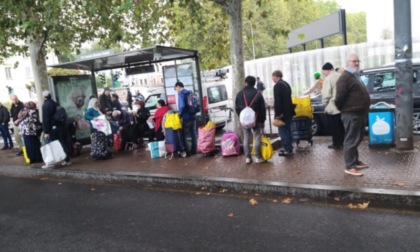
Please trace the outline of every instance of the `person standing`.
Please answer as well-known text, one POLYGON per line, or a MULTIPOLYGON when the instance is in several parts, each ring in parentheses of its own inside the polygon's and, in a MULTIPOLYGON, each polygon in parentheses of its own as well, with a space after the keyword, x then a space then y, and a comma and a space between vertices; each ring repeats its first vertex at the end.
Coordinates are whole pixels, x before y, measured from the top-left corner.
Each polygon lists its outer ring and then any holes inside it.
POLYGON ((238 116, 244 108, 248 106, 252 108, 256 115, 256 120, 255 127, 251 128, 243 128, 244 138, 244 149, 246 160, 246 164, 252 163, 251 153, 250 146, 250 135, 252 130, 253 137, 253 141, 255 144, 255 152, 256 156, 255 163, 261 163, 265 162, 261 154, 261 132, 264 128, 264 124, 266 119, 266 110, 264 97, 262 96, 261 92, 255 89, 256 79, 252 76, 247 76, 245 79, 245 88, 238 92, 236 96, 235 103, 235 110, 238 116))
MULTIPOLYGON (((70 145, 68 131, 66 122, 58 122, 54 120, 54 114, 56 113, 58 105, 55 101, 52 100, 49 90, 43 91, 44 103, 42 107, 42 125, 45 139, 52 141, 58 140, 63 148, 66 155, 64 162, 60 165, 67 166, 72 164, 70 161, 70 145)), ((56 165, 45 165, 41 168, 48 168, 56 165)))
POLYGON ((156 141, 160 141, 164 140, 165 137, 163 131, 163 125, 162 127, 164 117, 167 112, 171 110, 171 108, 167 105, 166 104, 164 100, 158 100, 156 105, 157 109, 154 115, 150 116, 148 120, 154 120, 154 131, 153 138, 157 139, 156 140, 156 141))
POLYGON ((292 140, 293 142, 291 127, 292 119, 295 114, 294 106, 291 97, 292 93, 290 85, 282 79, 284 74, 279 70, 275 70, 272 74, 272 79, 275 84, 273 88, 274 98, 274 109, 275 119, 280 119, 286 124, 279 128, 279 135, 281 139, 281 144, 284 149, 279 152, 279 156, 288 156, 293 155, 293 151, 292 140))
POLYGON ((370 105, 370 96, 365 86, 360 79, 358 71, 360 62, 359 58, 357 54, 352 54, 347 57, 346 66, 343 72, 337 82, 337 87, 335 103, 337 107, 341 112, 341 118, 345 129, 344 148, 345 173, 356 176, 362 176, 363 172, 359 170, 370 167, 365 163, 359 160, 358 146, 363 139, 365 132, 365 128, 367 124, 367 116, 370 105))
POLYGON ((332 64, 328 62, 323 65, 322 70, 323 74, 325 77, 323 86, 322 91, 322 102, 325 107, 325 113, 327 114, 329 129, 330 127, 332 138, 332 144, 327 147, 333 149, 338 149, 342 148, 344 139, 344 128, 343 123, 341 120, 341 113, 337 108, 335 104, 336 94, 336 85, 337 81, 340 77, 340 73, 336 72, 332 64))
POLYGON ((128 104, 128 108, 129 108, 131 112, 133 109, 132 105, 133 101, 133 97, 132 94, 129 87, 128 89, 127 87, 127 93, 126 100, 128 104))
POLYGON ((13 130, 15 141, 19 148, 19 150, 17 154, 17 156, 21 156, 23 154, 22 147, 23 147, 22 136, 20 135, 20 131, 18 125, 16 122, 18 118, 19 112, 24 108, 24 104, 20 101, 16 95, 11 95, 12 104, 10 109, 10 113, 12 118, 13 126, 13 130))
POLYGON ((265 86, 263 82, 261 81, 259 77, 256 78, 257 84, 257 90, 261 92, 263 92, 265 90, 265 86))
POLYGON ((105 88, 103 93, 99 96, 99 100, 101 112, 105 114, 109 114, 112 113, 112 103, 110 94, 110 90, 109 88, 105 88))
POLYGON ((196 117, 195 113, 191 113, 188 107, 188 97, 191 91, 184 89, 184 85, 182 82, 178 82, 175 84, 175 88, 178 94, 178 113, 182 120, 182 128, 183 134, 182 138, 184 150, 187 152, 187 155, 191 155, 196 154, 197 150, 197 134, 196 121, 196 117), (191 148, 188 147, 187 138, 188 133, 191 137, 191 148))
POLYGON ((320 93, 323 87, 323 79, 321 77, 321 73, 318 71, 314 73, 315 82, 314 83, 305 93, 304 91, 304 95, 307 95, 312 93, 316 94, 320 93))
POLYGON ((0 150, 13 149, 13 142, 10 134, 8 124, 9 126, 10 119, 10 115, 8 110, 0 101, 0 131, 3 138, 4 144, 3 148, 0 150))
POLYGON ((122 106, 118 96, 116 93, 113 93, 111 96, 111 103, 112 111, 118 110, 119 111, 123 110, 122 109, 122 106))
POLYGON ((19 126, 20 134, 23 138, 25 144, 27 156, 31 164, 34 163, 38 163, 43 162, 42 156, 40 151, 41 145, 39 137, 41 134, 42 129, 42 125, 39 119, 38 111, 34 102, 30 101, 30 102, 25 103, 24 107, 19 113, 16 120, 14 122, 19 126))

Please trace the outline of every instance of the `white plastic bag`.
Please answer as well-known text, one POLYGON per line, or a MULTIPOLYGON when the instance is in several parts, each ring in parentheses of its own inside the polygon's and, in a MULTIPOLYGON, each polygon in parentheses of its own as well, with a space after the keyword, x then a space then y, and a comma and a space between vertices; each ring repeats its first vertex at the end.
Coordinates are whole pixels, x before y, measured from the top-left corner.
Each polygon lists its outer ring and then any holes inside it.
POLYGON ((100 115, 102 116, 99 116, 97 121, 93 120, 91 120, 92 127, 100 132, 102 132, 106 135, 108 135, 112 134, 111 127, 109 122, 105 117, 105 115, 100 115))
POLYGON ((66 157, 66 155, 63 149, 63 148, 58 140, 57 140, 50 142, 41 147, 40 151, 42 155, 44 163, 47 165, 53 165, 63 161, 66 157))

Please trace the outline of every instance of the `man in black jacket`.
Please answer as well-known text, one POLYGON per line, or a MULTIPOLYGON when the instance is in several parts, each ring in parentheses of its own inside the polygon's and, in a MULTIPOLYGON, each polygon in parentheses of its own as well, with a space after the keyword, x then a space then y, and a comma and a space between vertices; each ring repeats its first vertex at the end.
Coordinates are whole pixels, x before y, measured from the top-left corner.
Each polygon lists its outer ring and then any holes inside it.
POLYGON ((18 98, 16 95, 11 95, 12 103, 10 110, 10 113, 12 118, 14 133, 15 142, 19 147, 20 148, 18 153, 16 154, 20 157, 23 153, 22 149, 23 145, 22 137, 21 136, 19 132, 19 128, 17 124, 15 122, 17 121, 19 112, 23 109, 24 105, 23 104, 18 98))
POLYGON ((290 85, 282 79, 283 75, 280 70, 277 70, 272 73, 272 79, 275 84, 273 88, 274 98, 274 106, 275 118, 284 121, 285 125, 279 128, 279 135, 281 139, 281 143, 284 150, 280 151, 279 156, 288 156, 293 155, 292 136, 291 125, 292 119, 295 114, 294 107, 291 97, 292 93, 290 85))
MULTIPOLYGON (((51 95, 49 91, 43 91, 44 103, 42 107, 42 118, 43 118, 42 122, 45 139, 52 141, 58 140, 63 148, 64 152, 66 153, 66 157, 65 161, 60 165, 67 166, 72 164, 70 161, 70 144, 68 131, 66 123, 59 123, 54 120, 54 114, 56 113, 58 104, 51 99, 51 95)), ((41 168, 47 168, 54 167, 55 165, 45 165, 41 168)))
POLYGON ((261 151, 261 143, 260 139, 261 135, 261 131, 264 129, 264 125, 266 118, 266 112, 265 101, 262 95, 259 91, 255 89, 256 79, 252 76, 246 76, 245 81, 246 87, 240 91, 238 93, 235 100, 235 109, 238 116, 240 116, 241 111, 248 106, 252 108, 256 115, 256 120, 255 127, 251 128, 244 128, 244 150, 246 158, 246 164, 252 163, 250 147, 250 139, 251 129, 254 139, 256 155, 255 163, 261 163, 266 161, 262 158, 261 151))
POLYGON ((4 144, 3 148, 1 150, 9 149, 13 149, 13 142, 8 127, 10 119, 10 115, 9 112, 6 107, 1 104, 3 103, 0 103, 0 131, 3 138, 4 144))

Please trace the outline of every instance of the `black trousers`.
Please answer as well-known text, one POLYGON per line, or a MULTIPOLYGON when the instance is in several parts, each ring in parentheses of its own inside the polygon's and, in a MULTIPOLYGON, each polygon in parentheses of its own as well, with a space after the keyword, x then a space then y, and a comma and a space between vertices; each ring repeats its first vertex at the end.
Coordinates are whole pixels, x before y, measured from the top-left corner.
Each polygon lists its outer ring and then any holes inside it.
POLYGON ((343 146, 344 138, 345 135, 343 123, 341 119, 341 114, 337 114, 333 115, 328 114, 328 122, 331 130, 332 140, 332 145, 338 147, 339 147, 343 146))

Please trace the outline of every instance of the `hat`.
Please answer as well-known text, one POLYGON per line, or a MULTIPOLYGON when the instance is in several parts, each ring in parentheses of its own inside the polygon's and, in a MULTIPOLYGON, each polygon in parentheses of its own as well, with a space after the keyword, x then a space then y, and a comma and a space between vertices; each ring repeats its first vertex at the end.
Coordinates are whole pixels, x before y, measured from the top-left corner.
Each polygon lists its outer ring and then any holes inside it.
POLYGON ((43 97, 47 97, 50 96, 50 91, 46 90, 45 89, 42 93, 43 97))
POLYGON ((314 77, 317 78, 319 78, 321 75, 322 74, 318 71, 314 73, 314 77))
POLYGON ((323 65, 322 70, 333 70, 334 68, 332 64, 328 62, 323 65))

